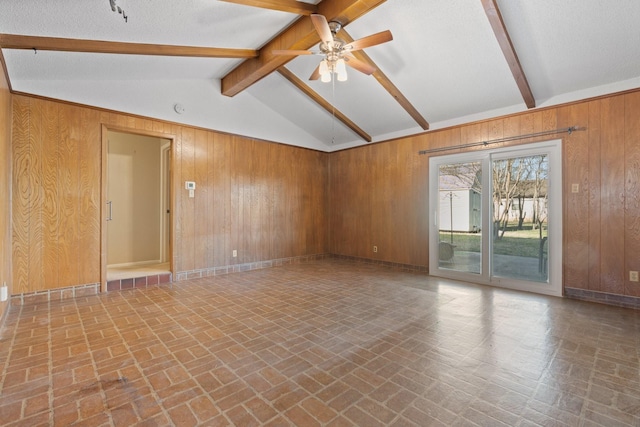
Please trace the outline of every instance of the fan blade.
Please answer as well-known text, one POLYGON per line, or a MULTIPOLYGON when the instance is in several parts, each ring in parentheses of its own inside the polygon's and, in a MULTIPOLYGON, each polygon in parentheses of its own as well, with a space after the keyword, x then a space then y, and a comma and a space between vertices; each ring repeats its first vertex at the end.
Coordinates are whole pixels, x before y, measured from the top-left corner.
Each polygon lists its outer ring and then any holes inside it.
POLYGON ((277 55, 291 55, 295 56, 300 55, 310 55, 314 53, 314 52, 306 50, 274 50, 273 49, 272 54, 277 55))
POLYGON ((333 36, 331 32, 330 28, 326 19, 323 15, 317 14, 311 14, 310 16, 313 24, 323 43, 329 46, 333 43, 333 36))
POLYGON ((381 32, 359 39, 347 44, 343 48, 346 50, 358 50, 391 41, 393 37, 390 31, 386 29, 386 31, 381 32))
POLYGON ((309 76, 309 80, 317 80, 321 77, 320 72, 320 65, 318 65, 312 73, 310 77, 309 76))
POLYGON ((345 63, 351 67, 367 75, 373 74, 377 69, 363 61, 359 60, 352 56, 344 56, 345 63))

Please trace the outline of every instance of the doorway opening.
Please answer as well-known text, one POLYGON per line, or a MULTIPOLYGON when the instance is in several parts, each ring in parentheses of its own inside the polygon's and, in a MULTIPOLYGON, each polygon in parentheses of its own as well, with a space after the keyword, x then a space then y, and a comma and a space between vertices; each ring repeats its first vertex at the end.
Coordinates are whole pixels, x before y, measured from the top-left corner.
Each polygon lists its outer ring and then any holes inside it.
POLYGON ((167 275, 172 272, 171 259, 172 222, 171 217, 171 155, 172 139, 163 134, 142 134, 126 129, 105 128, 103 130, 103 200, 104 211, 102 227, 102 291, 107 290, 107 282, 118 280, 167 275))
POLYGON ((562 199, 561 140, 505 148, 435 157, 430 158, 430 274, 439 276, 509 288, 560 296, 562 292, 562 199))

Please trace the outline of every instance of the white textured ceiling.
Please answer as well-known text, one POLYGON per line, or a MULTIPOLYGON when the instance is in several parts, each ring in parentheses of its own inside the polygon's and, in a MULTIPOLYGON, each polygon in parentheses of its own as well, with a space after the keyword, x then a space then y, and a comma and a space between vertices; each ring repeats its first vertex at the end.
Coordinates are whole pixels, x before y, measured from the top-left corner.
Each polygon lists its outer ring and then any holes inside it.
MULTIPOLYGON (((366 144, 360 137, 334 119, 279 74, 273 73, 232 98, 221 95, 219 80, 242 60, 100 54, 2 49, 13 90, 198 126, 257 138, 328 151, 366 144), (185 112, 179 116, 172 110, 175 103, 184 104, 185 112)), ((479 0, 390 0, 345 27, 354 40, 389 28, 395 40, 366 49, 367 53, 434 129, 527 109, 479 0)), ((640 87, 640 0, 498 0, 499 7, 538 107, 640 87)), ((109 0, 0 0, 0 33, 142 43, 258 49, 297 19, 297 15, 211 0, 170 1, 166 0, 117 0, 128 16, 128 22, 110 9, 109 0)), ((296 58, 286 66, 372 137, 376 141, 423 131, 374 78, 349 69, 349 81, 333 85, 306 80, 320 60, 316 55, 296 58)))

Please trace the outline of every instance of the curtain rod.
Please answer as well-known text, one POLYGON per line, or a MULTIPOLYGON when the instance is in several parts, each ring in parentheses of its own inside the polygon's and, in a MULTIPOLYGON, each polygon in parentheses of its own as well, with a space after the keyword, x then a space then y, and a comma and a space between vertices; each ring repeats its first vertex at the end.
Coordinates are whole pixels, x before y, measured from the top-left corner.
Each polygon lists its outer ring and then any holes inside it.
POLYGON ((582 130, 586 130, 586 127, 582 127, 572 126, 573 127, 562 128, 554 130, 515 136, 496 139, 487 141, 483 141, 447 147, 443 147, 418 151, 418 154, 421 155, 438 152, 454 150, 456 149, 480 146, 487 146, 493 144, 535 137, 559 134, 560 133, 566 133, 570 134, 575 131, 582 130))

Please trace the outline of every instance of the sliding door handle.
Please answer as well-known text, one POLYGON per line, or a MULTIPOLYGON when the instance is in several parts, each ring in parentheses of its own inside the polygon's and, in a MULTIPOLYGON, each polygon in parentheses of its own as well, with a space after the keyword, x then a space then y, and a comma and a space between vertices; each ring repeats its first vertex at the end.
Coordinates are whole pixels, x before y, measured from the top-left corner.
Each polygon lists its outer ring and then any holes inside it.
POLYGON ((111 221, 113 218, 112 201, 108 201, 107 203, 108 207, 108 212, 107 216, 106 221, 111 221))

